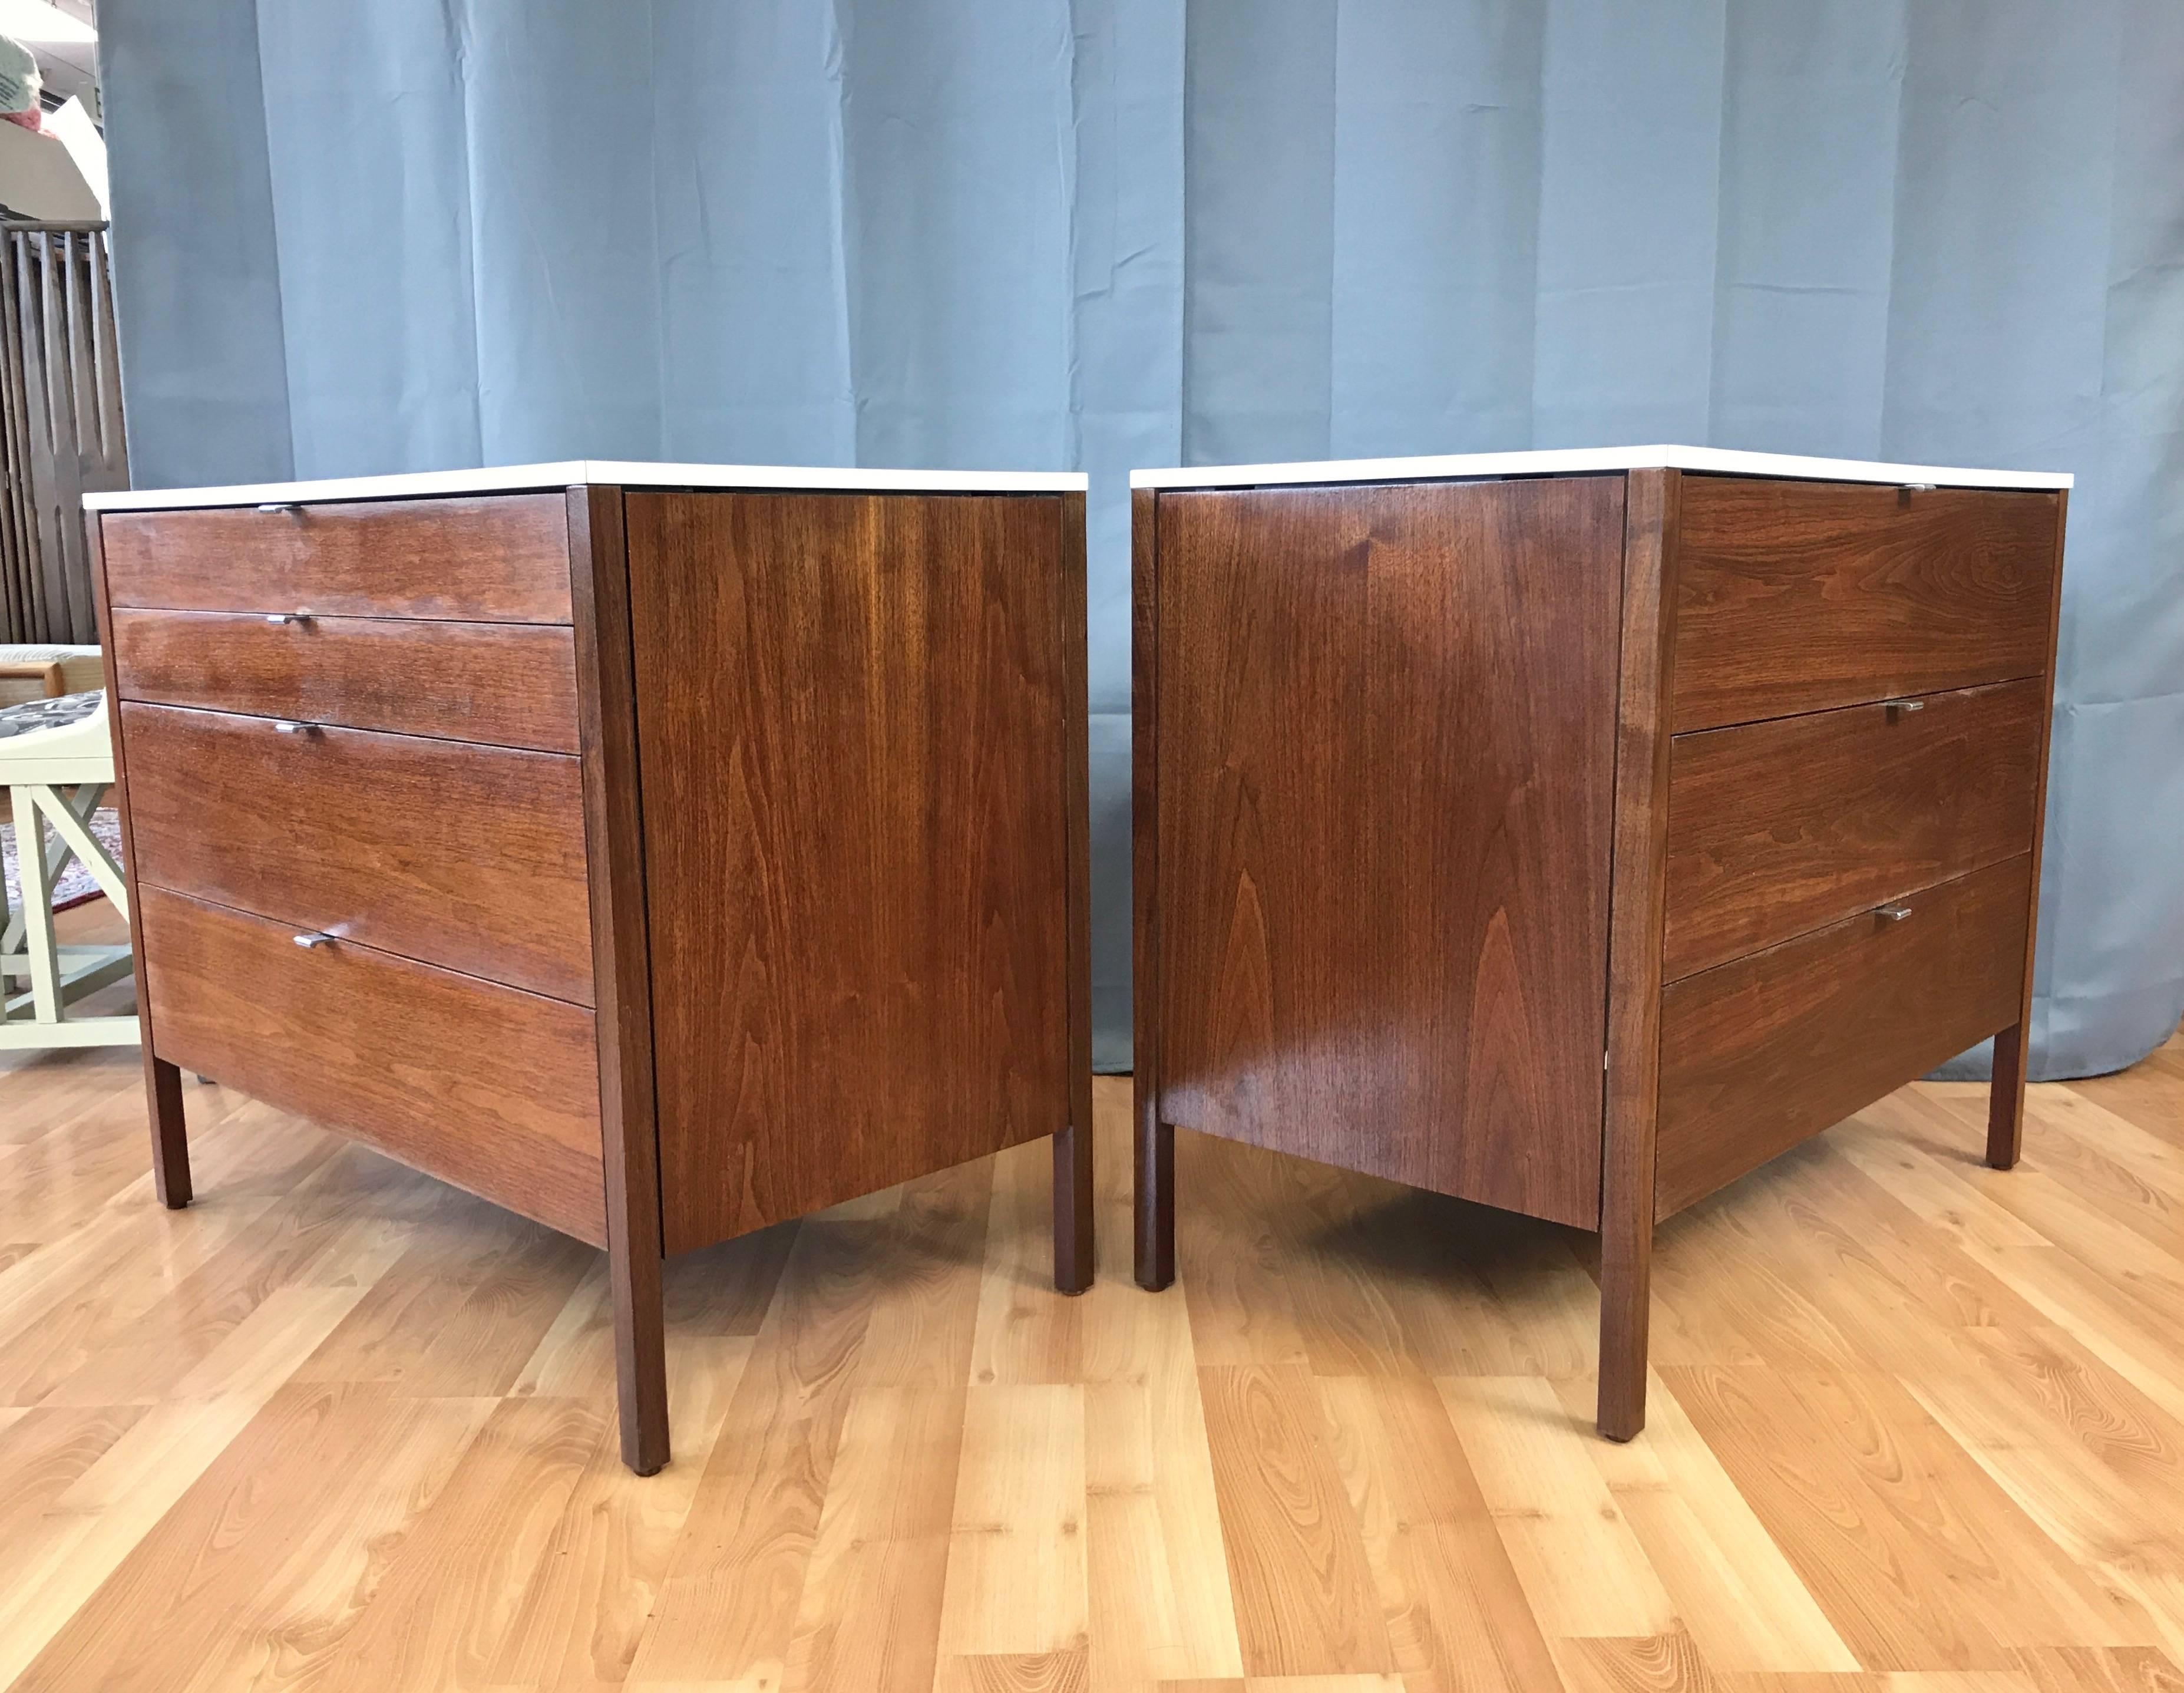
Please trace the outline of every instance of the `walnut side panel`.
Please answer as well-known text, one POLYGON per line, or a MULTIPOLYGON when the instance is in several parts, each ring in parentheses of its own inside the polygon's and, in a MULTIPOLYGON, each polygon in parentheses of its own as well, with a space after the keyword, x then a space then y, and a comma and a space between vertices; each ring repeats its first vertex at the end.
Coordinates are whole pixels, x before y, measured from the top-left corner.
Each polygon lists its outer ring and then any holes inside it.
POLYGON ((1162 1115, 1175 1122, 1587 1228, 1597 1223, 1618 623, 1624 532, 1622 477, 1160 494, 1158 509, 1158 995, 1162 1115))
POLYGON ((1051 496, 630 493, 625 497, 653 972, 660 1161, 666 1249, 682 1251, 1054 1131, 1070 1090, 1068 841, 1057 776, 1067 768, 1057 524, 1051 496))

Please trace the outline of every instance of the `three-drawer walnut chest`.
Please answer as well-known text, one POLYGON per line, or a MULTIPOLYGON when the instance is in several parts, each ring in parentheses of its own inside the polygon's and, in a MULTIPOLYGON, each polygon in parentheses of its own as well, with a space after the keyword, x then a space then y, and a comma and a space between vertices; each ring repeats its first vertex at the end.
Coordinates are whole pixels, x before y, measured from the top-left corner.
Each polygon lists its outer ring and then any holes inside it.
POLYGON ((159 1193, 171 1207, 190 1200, 181 1071, 198 1072, 304 1115, 610 1253, 625 1459, 645 1473, 667 1459, 660 1260, 1043 1135, 1056 1136, 1056 1277, 1069 1291, 1091 1277, 1083 478, 577 463, 335 483, 93 497, 92 506, 159 1193))
POLYGON ((1182 1125, 1599 1232, 1601 1430, 1625 1439, 1643 1426, 1650 1254, 1655 1223, 1989 1036, 1997 1037, 1986 1157, 2007 1168, 2019 1152, 2067 476, 1925 469, 1676 447, 1139 472, 1134 478, 1135 1036, 1139 1280, 1157 1288, 1173 1277, 1173 1127, 1182 1125))

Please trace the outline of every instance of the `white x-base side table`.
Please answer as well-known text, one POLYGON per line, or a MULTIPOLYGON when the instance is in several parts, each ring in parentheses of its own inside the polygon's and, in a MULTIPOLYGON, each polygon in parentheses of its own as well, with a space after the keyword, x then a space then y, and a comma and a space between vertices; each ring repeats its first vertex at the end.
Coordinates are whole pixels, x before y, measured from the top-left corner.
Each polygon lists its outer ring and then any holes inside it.
POLYGON ((125 919, 129 914, 127 889, 120 869, 92 831, 90 820, 114 782, 114 770, 106 700, 103 693, 82 693, 0 709, 0 785, 10 792, 21 899, 9 904, 0 938, 0 1050, 137 1043, 140 1028, 136 1015, 71 1015, 71 1005, 132 971, 128 945, 58 945, 52 901, 57 880, 72 860, 81 863, 125 919))

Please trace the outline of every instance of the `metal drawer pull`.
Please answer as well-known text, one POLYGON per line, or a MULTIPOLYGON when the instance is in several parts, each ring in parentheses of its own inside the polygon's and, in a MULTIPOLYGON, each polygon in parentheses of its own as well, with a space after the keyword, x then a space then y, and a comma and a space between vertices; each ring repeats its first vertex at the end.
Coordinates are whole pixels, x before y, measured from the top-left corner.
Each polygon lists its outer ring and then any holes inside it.
POLYGON ((330 943, 333 936, 322 933, 301 933, 293 936, 294 945, 305 949, 314 949, 330 943))
POLYGON ((277 720, 275 724, 276 731, 282 735, 309 736, 316 731, 319 726, 309 723, 286 720, 277 720))
POLYGON ((260 513, 299 513, 303 508, 296 502, 268 502, 260 504, 256 508, 260 513))
POLYGON ((311 614, 301 612, 265 614, 265 621, 270 624, 300 624, 310 621, 311 614))
POLYGON ((1914 482, 1903 484, 1906 490, 1911 492, 1929 492, 1936 491, 1937 484, 1922 482, 1914 482))
POLYGON ((1898 903, 1886 903, 1877 908, 1877 914, 1885 920, 1892 923, 1903 921, 1913 914, 1913 908, 1908 905, 1898 903))

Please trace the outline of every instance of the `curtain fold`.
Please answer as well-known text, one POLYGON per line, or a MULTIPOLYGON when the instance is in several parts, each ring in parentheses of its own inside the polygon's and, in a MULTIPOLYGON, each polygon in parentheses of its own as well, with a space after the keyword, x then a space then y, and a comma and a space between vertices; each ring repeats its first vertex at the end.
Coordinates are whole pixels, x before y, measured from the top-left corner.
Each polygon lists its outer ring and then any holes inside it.
POLYGON ((2035 1074, 2081 1074, 2137 1058, 2184 1014, 2184 14, 2170 0, 2093 0, 2059 15, 2038 0, 102 0, 131 460, 141 486, 588 456, 1082 469, 1090 472, 1095 1010, 1102 1065, 1128 1064, 1128 468, 1136 465, 1659 441, 2075 472, 2035 1028, 2035 1074))

